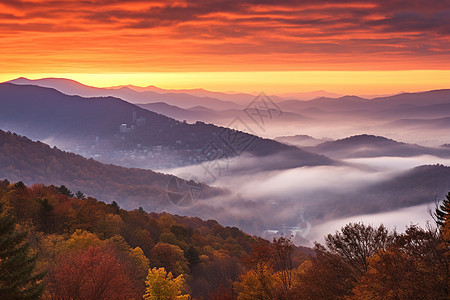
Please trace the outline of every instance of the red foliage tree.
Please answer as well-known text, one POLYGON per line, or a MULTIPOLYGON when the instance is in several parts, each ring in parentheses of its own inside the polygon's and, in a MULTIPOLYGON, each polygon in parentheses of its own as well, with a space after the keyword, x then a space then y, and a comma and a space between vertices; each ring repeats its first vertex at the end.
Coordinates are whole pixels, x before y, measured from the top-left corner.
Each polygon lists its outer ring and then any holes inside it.
POLYGON ((126 275, 124 268, 119 262, 112 252, 103 248, 92 246, 75 254, 69 255, 63 254, 63 256, 59 261, 57 268, 50 273, 48 287, 52 298, 61 299, 78 299, 82 300, 95 299, 126 299, 135 297, 132 292, 131 288, 132 284, 130 280, 126 275))

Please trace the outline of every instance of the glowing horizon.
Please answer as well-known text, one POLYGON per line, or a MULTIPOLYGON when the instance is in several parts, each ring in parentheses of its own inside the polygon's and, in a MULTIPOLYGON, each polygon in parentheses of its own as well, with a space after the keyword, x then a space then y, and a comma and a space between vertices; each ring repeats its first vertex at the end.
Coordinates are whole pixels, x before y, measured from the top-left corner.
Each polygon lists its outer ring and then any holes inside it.
POLYGON ((102 88, 123 85, 133 85, 143 87, 152 85, 164 89, 205 89, 210 91, 256 93, 263 91, 270 94, 311 92, 321 90, 346 95, 360 95, 393 94, 403 92, 416 92, 450 88, 448 84, 450 76, 450 70, 414 70, 410 71, 302 71, 280 72, 174 72, 140 73, 102 74, 65 73, 35 74, 0 74, 0 82, 8 81, 20 77, 25 77, 29 79, 54 78, 65 78, 74 80, 86 85, 102 88))

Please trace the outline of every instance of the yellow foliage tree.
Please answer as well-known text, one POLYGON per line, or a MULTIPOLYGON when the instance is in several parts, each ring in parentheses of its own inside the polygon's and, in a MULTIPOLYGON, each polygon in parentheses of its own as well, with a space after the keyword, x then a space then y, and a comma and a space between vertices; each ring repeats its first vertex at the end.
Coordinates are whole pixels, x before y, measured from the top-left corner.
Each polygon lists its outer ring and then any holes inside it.
POLYGON ((66 242, 66 246, 71 249, 86 249, 90 247, 91 246, 100 246, 104 244, 105 244, 105 242, 99 239, 98 236, 88 231, 77 229, 66 242))
POLYGON ((168 274, 164 268, 154 268, 149 270, 146 282, 146 292, 143 297, 146 300, 190 300, 190 295, 186 294, 182 296, 182 290, 185 285, 184 277, 181 275, 177 276, 175 279, 170 271, 168 274))
POLYGON ((277 282, 277 279, 274 275, 273 271, 266 264, 261 263, 254 269, 250 270, 241 276, 239 281, 235 283, 235 288, 238 293, 238 300, 245 300, 258 299, 267 300, 274 299, 275 287, 277 284, 281 284, 281 282, 277 282))

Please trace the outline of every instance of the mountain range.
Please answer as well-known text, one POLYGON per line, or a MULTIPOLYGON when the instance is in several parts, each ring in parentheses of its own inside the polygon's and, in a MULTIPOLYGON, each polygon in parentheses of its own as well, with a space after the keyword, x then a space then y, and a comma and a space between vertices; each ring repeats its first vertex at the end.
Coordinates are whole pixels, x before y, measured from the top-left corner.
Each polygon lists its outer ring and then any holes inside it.
MULTIPOLYGON (((32 80, 22 77, 9 81, 11 83, 25 85, 37 85, 39 86, 53 88, 69 95, 78 95, 87 97, 110 96, 118 97, 133 103, 152 103, 162 101, 169 104, 178 106, 182 108, 189 108, 200 105, 204 105, 218 110, 242 108, 240 107, 254 100, 258 93, 253 94, 232 92, 215 92, 202 89, 164 89, 154 86, 141 87, 133 85, 124 85, 105 88, 98 88, 84 85, 75 81, 63 78, 47 78, 32 80)), ((305 101, 322 97, 337 98, 342 95, 321 90, 317 91, 300 93, 287 93, 276 95, 270 95, 271 99, 278 102, 288 99, 295 99, 305 101)))
POLYGON ((141 89, 137 91, 134 86, 123 86, 111 88, 100 88, 84 85, 73 80, 61 78, 48 78, 32 80, 22 77, 8 82, 18 85, 33 85, 55 89, 67 95, 77 95, 85 97, 106 97, 110 96, 119 98, 132 103, 139 103, 162 102, 184 108, 188 108, 199 105, 210 106, 219 109, 239 109, 241 106, 231 101, 223 100, 204 95, 200 96, 179 92, 175 92, 156 89, 141 89))
POLYGON ((254 102, 256 95, 240 93, 228 93, 212 92, 201 89, 179 90, 166 90, 152 86, 145 87, 123 86, 108 88, 97 88, 83 85, 75 81, 66 79, 52 78, 33 80, 19 78, 9 82, 17 84, 45 86, 56 89, 66 94, 88 97, 113 96, 135 103, 144 108, 170 117, 180 121, 195 122, 200 121, 227 127, 237 116, 256 132, 268 137, 275 137, 281 135, 297 135, 326 136, 336 140, 347 136, 368 133, 419 144, 424 143, 435 146, 446 143, 445 132, 450 130, 448 119, 450 115, 450 90, 440 90, 412 93, 403 93, 390 96, 372 97, 366 98, 348 95, 344 96, 318 91, 312 100, 298 98, 301 93, 285 94, 270 96, 270 101, 263 105, 274 103, 282 113, 276 118, 271 118, 262 130, 248 114, 256 114, 260 117, 254 102), (428 140, 432 130, 440 131, 441 140, 428 140), (389 130, 396 125, 398 130, 389 130), (303 131, 298 131, 298 126, 302 127, 303 131), (354 124, 361 124, 355 128, 354 124))
POLYGON ((53 89, 29 85, 17 85, 3 82, 0 86, 0 128, 18 133, 30 138, 48 142, 62 149, 78 153, 86 157, 93 157, 105 163, 112 163, 128 167, 143 167, 157 169, 195 164, 204 161, 209 162, 220 158, 231 157, 246 153, 260 157, 284 153, 292 158, 292 166, 332 164, 331 160, 323 156, 307 152, 293 146, 289 146, 269 139, 265 139, 236 129, 245 129, 245 124, 240 124, 238 118, 235 125, 228 128, 197 122, 193 124, 178 121, 160 114, 155 113, 115 97, 100 97, 86 98, 79 96, 69 96, 53 89))

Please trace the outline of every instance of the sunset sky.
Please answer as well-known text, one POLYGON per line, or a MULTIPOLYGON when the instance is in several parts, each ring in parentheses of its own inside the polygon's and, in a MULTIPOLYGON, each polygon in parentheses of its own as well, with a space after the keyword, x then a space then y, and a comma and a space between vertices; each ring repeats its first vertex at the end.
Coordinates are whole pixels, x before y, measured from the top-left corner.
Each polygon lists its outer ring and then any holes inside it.
POLYGON ((446 0, 310 1, 277 1, 273 0, 259 1, 204 0, 192 1, 67 1, 26 1, 0 0, 0 82, 22 76, 33 78, 48 77, 66 77, 97 86, 108 86, 121 84, 156 85, 165 88, 205 88, 215 90, 286 92, 303 92, 321 89, 342 93, 386 93, 443 88, 449 88, 450 76, 450 1, 446 0))

